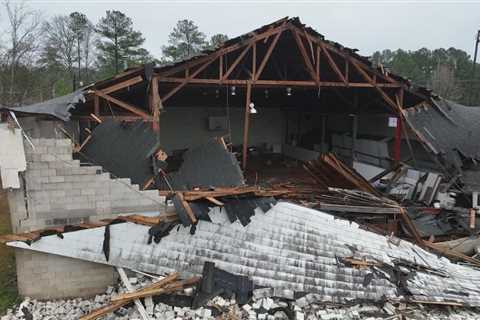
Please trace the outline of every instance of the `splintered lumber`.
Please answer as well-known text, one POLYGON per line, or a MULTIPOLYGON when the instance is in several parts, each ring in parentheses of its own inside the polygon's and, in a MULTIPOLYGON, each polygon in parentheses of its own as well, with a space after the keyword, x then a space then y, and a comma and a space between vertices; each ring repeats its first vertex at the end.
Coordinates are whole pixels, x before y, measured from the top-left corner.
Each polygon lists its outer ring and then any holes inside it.
POLYGON ((151 217, 147 216, 139 215, 136 214, 127 216, 121 216, 117 218, 124 221, 150 226, 153 226, 158 224, 161 222, 172 222, 177 220, 177 216, 176 213, 172 212, 170 213, 164 213, 158 216, 151 217))
MULTIPOLYGON (((181 192, 185 201, 193 201, 209 197, 214 198, 230 196, 246 194, 250 193, 256 196, 268 197, 273 196, 278 196, 286 194, 291 192, 291 190, 285 189, 278 190, 266 189, 261 189, 255 186, 250 186, 246 187, 224 188, 217 188, 214 190, 203 190, 185 191, 181 192)), ((173 193, 170 191, 159 191, 159 196, 168 196, 173 193)))
POLYGON ((40 234, 36 232, 30 232, 32 233, 13 234, 9 234, 1 235, 0 238, 0 243, 6 244, 6 243, 14 241, 20 241, 27 242, 36 240, 40 238, 40 234))
MULTIPOLYGON (((104 315, 112 312, 127 304, 135 298, 130 299, 124 299, 120 301, 116 301, 115 302, 113 298, 111 303, 105 306, 95 310, 88 314, 81 317, 80 320, 93 320, 98 318, 104 315)), ((147 286, 133 293, 137 293, 145 291, 149 291, 151 292, 157 290, 163 286, 167 285, 178 278, 179 274, 175 272, 158 281, 147 286)), ((149 294, 148 296, 153 294, 149 294)))
POLYGON ((480 260, 471 257, 457 251, 448 248, 442 245, 439 245, 428 241, 424 241, 424 245, 439 254, 451 259, 462 260, 471 264, 477 267, 480 267, 480 260))
POLYGON ((179 202, 180 202, 189 218, 194 225, 197 221, 197 219, 196 217, 187 201, 186 201, 182 192, 177 192, 176 194, 178 198, 179 202))
POLYGON ((359 174, 352 169, 351 169, 341 161, 336 158, 334 154, 330 153, 321 155, 318 160, 306 162, 304 167, 307 171, 324 190, 327 187, 335 187, 347 189, 356 189, 379 196, 381 195, 372 185, 359 174))
POLYGON ((218 206, 224 206, 224 203, 218 200, 213 197, 207 196, 209 197, 205 197, 205 199, 206 199, 214 204, 218 206))
MULTIPOLYGON (((123 268, 119 267, 116 267, 117 271, 123 283, 129 292, 135 291, 131 284, 123 268)), ((139 299, 135 299, 134 302, 138 312, 140 313, 141 317, 145 320, 149 320, 149 318, 148 314, 145 309, 145 308, 139 299)))
POLYGON ((199 282, 201 278, 199 277, 193 277, 182 281, 178 281, 161 287, 151 288, 147 287, 135 292, 122 294, 112 298, 112 302, 129 301, 154 295, 169 293, 187 288, 199 282))
POLYGON ((116 310, 129 303, 129 301, 120 301, 118 302, 112 303, 100 308, 93 311, 88 314, 81 317, 80 320, 94 320, 104 315, 112 312, 116 310))

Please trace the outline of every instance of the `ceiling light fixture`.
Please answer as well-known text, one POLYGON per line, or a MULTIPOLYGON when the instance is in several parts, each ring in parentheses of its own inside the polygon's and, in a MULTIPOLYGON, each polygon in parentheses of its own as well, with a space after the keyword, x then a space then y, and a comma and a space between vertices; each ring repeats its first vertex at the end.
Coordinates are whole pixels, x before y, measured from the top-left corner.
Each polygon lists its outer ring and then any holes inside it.
POLYGON ((253 102, 252 101, 249 105, 249 113, 251 114, 255 114, 259 112, 255 109, 255 106, 253 102))

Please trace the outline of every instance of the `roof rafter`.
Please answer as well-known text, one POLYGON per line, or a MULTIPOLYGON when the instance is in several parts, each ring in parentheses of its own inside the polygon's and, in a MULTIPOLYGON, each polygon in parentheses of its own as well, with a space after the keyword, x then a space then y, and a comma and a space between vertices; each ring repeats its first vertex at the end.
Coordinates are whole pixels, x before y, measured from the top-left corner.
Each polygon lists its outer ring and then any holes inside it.
POLYGON ((296 41, 298 47, 302 56, 303 60, 308 72, 313 80, 319 83, 319 81, 317 78, 312 62, 309 57, 301 37, 300 36, 297 30, 292 30, 292 34, 293 34, 296 41))
POLYGON ((283 30, 279 31, 281 32, 278 32, 270 45, 258 69, 258 71, 255 76, 254 81, 258 81, 258 80, 262 73, 279 39, 283 32, 283 30))
POLYGON ((133 113, 141 117, 146 120, 151 120, 151 115, 150 115, 139 108, 123 101, 106 94, 99 90, 94 90, 94 94, 108 101, 113 103, 119 107, 120 107, 133 113))

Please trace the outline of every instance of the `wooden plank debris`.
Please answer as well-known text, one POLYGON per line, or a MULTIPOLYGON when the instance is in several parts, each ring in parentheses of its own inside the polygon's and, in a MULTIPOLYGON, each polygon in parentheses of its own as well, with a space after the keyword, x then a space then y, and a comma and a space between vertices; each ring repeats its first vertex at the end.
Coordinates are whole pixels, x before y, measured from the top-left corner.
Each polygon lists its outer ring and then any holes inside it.
POLYGON ((174 281, 178 278, 179 273, 172 273, 166 277, 156 282, 138 290, 131 293, 124 294, 130 298, 124 298, 115 302, 113 298, 111 303, 101 308, 95 310, 86 315, 82 316, 79 320, 93 320, 98 318, 104 315, 112 312, 136 299, 142 294, 138 293, 143 293, 143 297, 152 296, 158 292, 163 293, 167 293, 176 291, 183 287, 177 284, 171 287, 170 291, 163 289, 166 292, 160 292, 164 286, 166 286, 174 281))
MULTIPOLYGON (((133 292, 134 290, 123 268, 119 267, 116 267, 117 271, 120 276, 122 282, 125 286, 129 292, 133 292)), ((145 308, 142 303, 139 299, 135 299, 134 302, 137 309, 143 319, 144 320, 150 320, 148 314, 145 309, 145 308)))

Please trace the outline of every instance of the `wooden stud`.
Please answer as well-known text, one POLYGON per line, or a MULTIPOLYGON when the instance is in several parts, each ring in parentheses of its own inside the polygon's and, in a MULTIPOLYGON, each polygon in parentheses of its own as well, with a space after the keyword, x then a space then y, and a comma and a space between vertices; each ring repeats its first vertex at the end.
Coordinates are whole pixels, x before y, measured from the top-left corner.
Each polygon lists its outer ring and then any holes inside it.
POLYGON ((247 162, 248 144, 249 129, 250 113, 250 106, 249 106, 251 102, 251 83, 249 82, 247 84, 246 97, 245 106, 244 125, 243 140, 242 161, 242 165, 244 172, 246 169, 247 162))

